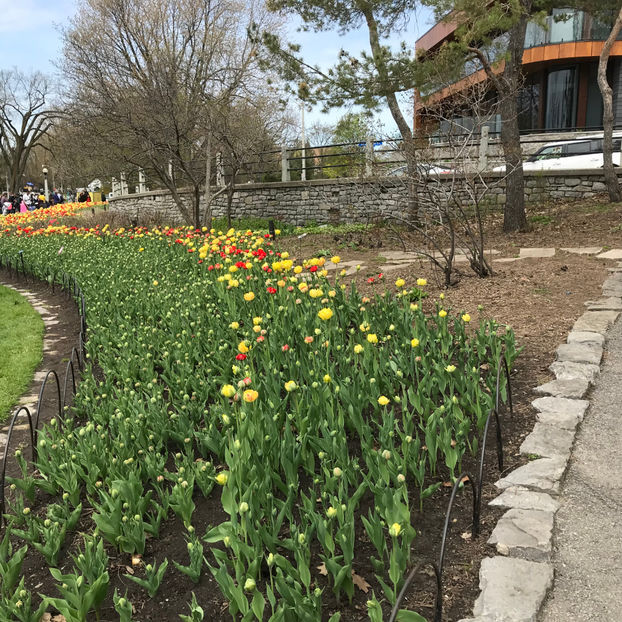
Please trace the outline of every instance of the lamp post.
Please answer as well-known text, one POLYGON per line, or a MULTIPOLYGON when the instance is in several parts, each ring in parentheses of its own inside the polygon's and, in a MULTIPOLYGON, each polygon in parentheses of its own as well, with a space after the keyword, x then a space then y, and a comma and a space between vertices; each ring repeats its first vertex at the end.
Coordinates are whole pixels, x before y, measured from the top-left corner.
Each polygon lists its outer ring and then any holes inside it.
POLYGON ((45 165, 42 167, 42 171, 44 176, 44 192, 46 203, 49 201, 48 178, 47 177, 48 173, 48 169, 45 165))

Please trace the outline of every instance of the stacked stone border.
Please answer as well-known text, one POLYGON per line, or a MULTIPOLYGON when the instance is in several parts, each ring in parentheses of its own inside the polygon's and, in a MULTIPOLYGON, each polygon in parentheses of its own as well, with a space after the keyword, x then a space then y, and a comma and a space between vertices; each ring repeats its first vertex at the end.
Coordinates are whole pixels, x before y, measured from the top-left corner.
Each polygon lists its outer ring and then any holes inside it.
POLYGON ((494 484, 502 493, 489 504, 506 509, 487 542, 495 547, 498 555, 483 559, 480 569, 480 594, 474 605, 473 617, 459 622, 535 622, 548 591, 553 585, 554 573, 551 559, 555 516, 560 504, 557 498, 570 456, 578 425, 582 421, 590 403, 583 399, 598 376, 607 332, 622 311, 622 261, 616 268, 610 268, 611 275, 604 282, 600 300, 585 302, 587 310, 575 323, 565 342, 557 348, 555 361, 549 367, 557 379, 535 388, 535 392, 542 395, 531 403, 537 411, 537 422, 520 447, 520 453, 531 459, 528 463, 516 469, 494 484))

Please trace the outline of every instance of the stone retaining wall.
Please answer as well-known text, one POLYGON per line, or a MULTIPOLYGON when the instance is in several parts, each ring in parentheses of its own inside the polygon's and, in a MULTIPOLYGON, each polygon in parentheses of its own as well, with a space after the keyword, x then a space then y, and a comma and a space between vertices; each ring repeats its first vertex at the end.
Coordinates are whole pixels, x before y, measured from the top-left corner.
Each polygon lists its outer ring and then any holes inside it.
MULTIPOLYGON (((367 222, 372 219, 408 216, 408 190, 406 177, 385 178, 318 180, 303 182, 282 182, 263 184, 245 184, 237 187, 233 197, 232 213, 233 219, 250 218, 271 218, 300 226, 311 221, 329 224, 367 222)), ((526 197, 528 203, 544 202, 550 200, 588 198, 606 190, 602 171, 589 170, 563 174, 547 172, 525 173, 526 197)), ((181 222, 181 217, 169 191, 159 190, 138 194, 124 195, 110 199, 110 211, 126 214, 138 221, 147 220, 172 224, 181 222)), ((482 196, 482 181, 473 188, 473 179, 462 175, 446 177, 435 177, 417 188, 422 203, 432 206, 443 201, 452 193, 466 206, 472 203, 473 189, 476 195, 482 196)), ((489 173, 484 181, 487 187, 483 201, 488 204, 501 205, 506 201, 503 173, 489 173)), ((226 210, 226 195, 222 194, 213 201, 213 213, 216 217, 224 215, 226 210)), ((190 192, 181 190, 180 194, 190 201, 190 192)))

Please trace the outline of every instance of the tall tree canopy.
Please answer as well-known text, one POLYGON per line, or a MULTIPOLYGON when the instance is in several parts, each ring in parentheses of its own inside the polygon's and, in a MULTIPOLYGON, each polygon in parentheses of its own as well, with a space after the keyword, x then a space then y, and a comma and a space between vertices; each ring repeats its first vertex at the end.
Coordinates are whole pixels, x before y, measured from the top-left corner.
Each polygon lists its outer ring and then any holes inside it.
POLYGON ((169 189, 184 219, 198 226, 200 220, 199 203, 214 143, 213 135, 216 119, 240 102, 252 100, 262 86, 256 60, 255 46, 247 35, 251 22, 276 29, 275 21, 263 8, 258 0, 83 0, 76 15, 64 35, 64 71, 76 96, 72 107, 72 115, 90 136, 97 137, 94 149, 106 149, 118 155, 120 162, 143 168, 169 189), (188 185, 192 190, 192 204, 188 206, 177 189, 188 185))
POLYGON ((405 116, 398 99, 399 94, 411 91, 415 85, 415 70, 416 66, 412 41, 404 42, 396 52, 385 43, 388 35, 403 31, 417 4, 416 0, 269 0, 269 8, 284 15, 295 13, 302 19, 304 29, 316 32, 336 29, 342 34, 365 27, 368 35, 369 50, 356 56, 345 50, 341 50, 333 66, 325 71, 306 62, 300 53, 300 46, 294 43, 289 44, 273 33, 264 31, 259 34, 272 56, 264 60, 273 67, 275 58, 279 70, 284 77, 298 86, 298 94, 305 101, 322 103, 326 109, 352 104, 360 105, 367 109, 377 109, 382 103, 387 105, 402 137, 406 140, 413 139, 410 124, 410 112, 405 116))
POLYGON ((39 72, 28 74, 15 69, 8 71, 0 71, 0 154, 3 160, 8 174, 10 191, 17 191, 23 184, 22 176, 33 148, 40 144, 52 126, 56 113, 51 104, 52 95, 51 80, 39 72))

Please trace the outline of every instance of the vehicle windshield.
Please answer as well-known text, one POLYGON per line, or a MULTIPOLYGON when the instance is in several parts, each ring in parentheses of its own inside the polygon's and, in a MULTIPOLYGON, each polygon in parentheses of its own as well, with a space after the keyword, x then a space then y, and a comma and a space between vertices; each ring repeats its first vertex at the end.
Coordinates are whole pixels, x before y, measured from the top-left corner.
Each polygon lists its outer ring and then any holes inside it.
POLYGON ((526 161, 532 162, 562 157, 562 145, 556 145, 554 146, 543 147, 539 150, 526 161))

